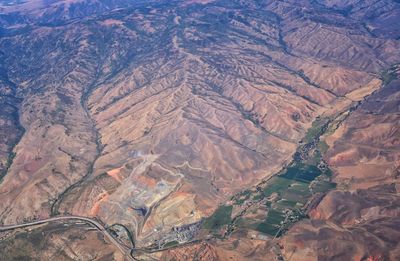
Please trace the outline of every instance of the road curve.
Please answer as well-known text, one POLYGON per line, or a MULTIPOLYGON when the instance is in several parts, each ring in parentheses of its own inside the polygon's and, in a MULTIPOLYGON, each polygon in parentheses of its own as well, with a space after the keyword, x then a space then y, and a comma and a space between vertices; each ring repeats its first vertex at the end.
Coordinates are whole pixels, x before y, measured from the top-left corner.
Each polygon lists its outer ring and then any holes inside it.
POLYGON ((130 249, 126 249, 109 233, 103 225, 94 219, 78 216, 56 216, 58 217, 53 217, 45 219, 29 222, 20 224, 0 226, 0 232, 3 231, 11 230, 15 229, 38 225, 50 222, 68 220, 78 220, 86 222, 91 224, 92 225, 102 233, 124 254, 124 256, 128 258, 128 260, 135 260, 131 257, 130 253, 130 249))

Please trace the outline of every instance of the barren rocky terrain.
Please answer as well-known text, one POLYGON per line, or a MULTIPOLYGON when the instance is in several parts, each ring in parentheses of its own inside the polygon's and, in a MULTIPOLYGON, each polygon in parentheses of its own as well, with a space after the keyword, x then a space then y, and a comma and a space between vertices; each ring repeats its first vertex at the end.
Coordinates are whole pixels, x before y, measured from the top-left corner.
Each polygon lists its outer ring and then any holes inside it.
MULTIPOLYGON (((16 1, 0 0, 0 172, 0 224, 5 225, 16 224, 58 216, 76 215, 93 218, 105 225, 122 244, 131 246, 136 259, 187 260, 265 260, 266 256, 272 260, 395 260, 399 257, 399 226, 398 189, 400 136, 398 64, 400 60, 400 3, 396 1, 326 1, 322 0, 248 1, 233 0, 197 1, 128 1, 122 0, 16 1)), ((16 248, 36 233, 58 238, 64 245, 56 245, 43 239, 47 251, 40 253, 26 245, 26 255, 38 260, 49 259, 55 252, 60 260, 123 260, 116 250, 92 231, 86 234, 74 227, 48 224, 56 227, 56 233, 36 228, 22 236, 11 234, 0 241, 3 249, 16 248), (93 254, 94 249, 102 249, 98 256, 93 254), (72 252, 56 252, 66 247, 72 252)), ((8 250, 8 259, 18 258, 18 254, 8 250)))

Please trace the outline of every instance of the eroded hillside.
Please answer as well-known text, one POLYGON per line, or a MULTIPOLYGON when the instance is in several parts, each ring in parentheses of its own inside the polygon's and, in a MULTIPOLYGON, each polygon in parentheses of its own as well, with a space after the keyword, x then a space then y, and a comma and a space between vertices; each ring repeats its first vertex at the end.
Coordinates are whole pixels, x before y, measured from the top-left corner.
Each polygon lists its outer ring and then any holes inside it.
MULTIPOLYGON (((6 173, 1 184, 0 219, 3 224, 14 224, 56 216, 75 215, 96 218, 111 228, 120 241, 133 243, 136 249, 156 249, 207 238, 209 230, 203 228, 203 220, 244 190, 254 188, 291 163, 296 152, 302 147, 320 118, 339 121, 333 134, 323 138, 329 148, 322 158, 334 172, 333 181, 338 184, 337 190, 330 192, 309 213, 311 219, 326 220, 334 216, 336 225, 348 224, 367 214, 334 214, 341 200, 347 200, 347 190, 363 190, 352 194, 358 200, 374 197, 378 183, 389 190, 382 195, 384 202, 396 202, 397 191, 394 185, 397 158, 398 125, 395 118, 398 113, 397 80, 380 90, 388 81, 381 73, 400 61, 400 33, 396 25, 400 4, 393 1, 350 3, 342 1, 217 1, 58 1, 48 5, 39 1, 28 1, 22 4, 2 3, 0 20, 1 82, 1 102, 8 105, 1 108, 1 134, 0 169, 6 173), (372 93, 371 97, 358 108, 359 103, 372 93)), ((228 258, 231 253, 238 260, 246 258, 245 252, 261 247, 253 259, 262 258, 267 250, 282 255, 275 241, 244 239, 242 234, 233 233, 226 242, 241 242, 232 250, 226 245, 221 248, 205 245, 191 251, 201 251, 204 260, 228 258)), ((291 240, 298 228, 294 227, 283 240, 285 259, 290 255, 291 240)), ((261 201, 248 209, 261 209, 257 219, 265 216, 261 201)), ((177 249, 172 255, 185 259, 185 249, 177 249)), ((232 218, 243 209, 240 205, 233 208, 232 218)), ((299 222, 300 238, 307 224, 299 222)), ((242 217, 255 218, 246 212, 242 217)), ((245 225, 246 234, 253 230, 245 225)))

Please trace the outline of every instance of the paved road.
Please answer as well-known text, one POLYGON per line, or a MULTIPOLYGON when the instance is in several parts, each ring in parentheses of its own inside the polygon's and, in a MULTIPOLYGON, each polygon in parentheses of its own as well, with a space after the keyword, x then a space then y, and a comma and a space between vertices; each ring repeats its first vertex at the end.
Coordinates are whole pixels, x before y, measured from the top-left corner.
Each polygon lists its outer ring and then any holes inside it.
POLYGON ((93 219, 85 217, 77 216, 57 216, 59 217, 54 217, 46 219, 31 222, 19 224, 12 225, 0 226, 0 231, 5 231, 14 229, 21 228, 38 225, 46 223, 55 221, 72 220, 76 220, 83 221, 89 223, 95 227, 109 239, 124 255, 129 260, 135 260, 131 257, 130 253, 130 249, 127 249, 120 244, 106 229, 104 226, 97 221, 93 219))

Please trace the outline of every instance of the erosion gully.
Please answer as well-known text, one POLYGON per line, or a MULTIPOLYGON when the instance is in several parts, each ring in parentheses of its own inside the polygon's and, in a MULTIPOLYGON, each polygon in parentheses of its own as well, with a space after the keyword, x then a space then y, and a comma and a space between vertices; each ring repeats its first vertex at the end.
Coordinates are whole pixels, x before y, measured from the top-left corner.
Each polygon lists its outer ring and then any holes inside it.
MULTIPOLYGON (((373 93, 365 97, 362 101, 354 102, 344 110, 331 117, 317 117, 312 126, 299 144, 291 162, 274 175, 263 180, 259 183, 251 188, 243 191, 232 196, 230 205, 241 208, 234 217, 229 216, 229 222, 212 227, 206 228, 203 226, 202 229, 207 229, 210 233, 207 238, 195 238, 189 241, 166 247, 161 248, 157 247, 139 248, 133 247, 130 251, 130 258, 138 260, 136 256, 141 253, 149 254, 179 247, 191 245, 216 239, 224 239, 228 237, 239 228, 252 228, 244 220, 249 211, 264 206, 268 207, 268 213, 272 211, 279 212, 283 206, 279 206, 270 200, 278 195, 277 190, 281 191, 298 184, 308 185, 310 191, 305 196, 301 204, 296 204, 286 208, 290 211, 284 211, 284 215, 278 218, 278 225, 264 229, 266 227, 260 225, 268 221, 268 214, 265 221, 261 221, 255 229, 270 235, 270 238, 275 239, 281 236, 295 223, 304 218, 307 218, 307 210, 318 203, 323 197, 335 184, 331 183, 330 178, 330 171, 323 159, 324 149, 324 143, 321 137, 327 133, 335 131, 350 114, 350 113, 358 108, 373 93), (317 179, 317 186, 321 176, 324 177, 323 182, 330 185, 321 190, 313 191, 312 186, 317 179), (225 227, 222 234, 215 231, 221 231, 221 227, 225 227)), ((64 191, 53 205, 52 210, 52 215, 57 215, 59 205, 64 195, 80 184, 91 174, 95 160, 94 159, 86 175, 80 180, 64 191)), ((86 100, 94 85, 88 90, 82 98, 82 103, 89 116, 89 113, 86 105, 86 100)), ((98 152, 97 158, 101 152, 101 146, 97 130, 95 130, 98 152)), ((202 221, 203 224, 212 219, 217 210, 213 215, 202 221)), ((277 201, 287 201, 283 196, 277 201)))

